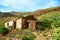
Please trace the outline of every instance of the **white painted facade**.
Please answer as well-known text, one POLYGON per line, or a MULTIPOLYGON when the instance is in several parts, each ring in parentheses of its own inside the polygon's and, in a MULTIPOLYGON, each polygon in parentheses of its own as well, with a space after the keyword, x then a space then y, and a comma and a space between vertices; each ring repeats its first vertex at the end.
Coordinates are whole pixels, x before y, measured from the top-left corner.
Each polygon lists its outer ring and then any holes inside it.
POLYGON ((7 22, 5 23, 5 27, 8 28, 10 26, 14 26, 14 22, 12 21, 7 22))
POLYGON ((5 27, 8 28, 9 26, 13 26, 14 28, 14 25, 16 25, 16 29, 21 29, 22 27, 22 18, 19 19, 18 18, 15 22, 17 23, 15 24, 14 23, 14 21, 10 21, 5 23, 5 27))
POLYGON ((22 18, 17 20, 16 21, 16 29, 21 29, 22 27, 22 18))

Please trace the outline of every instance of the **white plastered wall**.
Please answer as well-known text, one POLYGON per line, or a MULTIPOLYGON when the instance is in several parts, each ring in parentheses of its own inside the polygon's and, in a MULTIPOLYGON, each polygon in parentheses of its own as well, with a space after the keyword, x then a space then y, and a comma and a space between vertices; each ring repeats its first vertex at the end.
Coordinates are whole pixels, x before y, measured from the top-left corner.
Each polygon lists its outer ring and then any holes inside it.
POLYGON ((8 28, 9 26, 13 26, 14 24, 14 22, 12 21, 7 22, 5 23, 5 27, 8 28), (10 23, 9 24, 9 25, 6 24, 10 23))
POLYGON ((16 22, 16 29, 21 29, 22 27, 22 17, 20 20, 19 18, 16 22))

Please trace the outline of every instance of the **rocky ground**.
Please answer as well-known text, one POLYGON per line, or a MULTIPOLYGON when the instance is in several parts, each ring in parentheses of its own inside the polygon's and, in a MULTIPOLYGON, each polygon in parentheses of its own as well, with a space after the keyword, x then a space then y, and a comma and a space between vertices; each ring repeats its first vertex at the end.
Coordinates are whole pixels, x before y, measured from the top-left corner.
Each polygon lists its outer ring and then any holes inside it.
MULTIPOLYGON (((15 30, 14 30, 11 32, 6 36, 0 36, 0 40, 22 40, 20 36, 21 34, 19 31, 15 30)), ((51 35, 51 31, 49 31, 44 34, 43 33, 38 31, 39 32, 36 31, 31 32, 37 37, 33 40, 52 40, 51 35)))

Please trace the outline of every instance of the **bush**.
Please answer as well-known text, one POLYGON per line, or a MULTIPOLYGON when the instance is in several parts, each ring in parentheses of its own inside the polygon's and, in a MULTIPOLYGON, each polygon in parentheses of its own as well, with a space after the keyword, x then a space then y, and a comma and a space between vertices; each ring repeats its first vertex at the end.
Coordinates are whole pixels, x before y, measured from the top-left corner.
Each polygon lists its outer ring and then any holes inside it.
POLYGON ((60 40, 60 27, 56 28, 53 29, 52 38, 54 40, 60 40))
POLYGON ((34 40, 35 36, 36 35, 30 34, 32 35, 26 35, 22 37, 22 40, 34 40))
POLYGON ((4 27, 1 27, 0 30, 0 34, 2 34, 3 35, 8 33, 8 29, 4 27))
POLYGON ((51 24, 49 20, 48 19, 44 19, 43 21, 42 19, 42 25, 45 27, 51 27, 51 24))
POLYGON ((34 40, 34 39, 36 36, 32 33, 30 31, 26 30, 27 31, 23 31, 22 34, 22 40, 34 40))
POLYGON ((45 19, 41 20, 41 23, 37 25, 37 29, 41 30, 45 30, 47 28, 51 28, 51 22, 49 20, 45 19))
POLYGON ((44 26, 43 26, 40 24, 38 24, 37 27, 37 29, 43 31, 45 29, 44 26))
POLYGON ((60 18, 56 18, 55 20, 51 25, 53 29, 56 28, 60 27, 60 18))
POLYGON ((60 17, 57 17, 51 25, 52 29, 53 29, 52 38, 54 40, 60 40, 60 17))

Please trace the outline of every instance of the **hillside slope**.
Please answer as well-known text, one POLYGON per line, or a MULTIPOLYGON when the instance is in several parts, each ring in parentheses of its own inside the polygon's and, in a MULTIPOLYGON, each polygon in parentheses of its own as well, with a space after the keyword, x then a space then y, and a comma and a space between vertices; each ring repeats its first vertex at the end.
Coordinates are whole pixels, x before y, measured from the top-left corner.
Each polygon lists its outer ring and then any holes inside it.
POLYGON ((19 17, 26 16, 32 14, 31 12, 0 12, 0 18, 9 17, 19 17))
POLYGON ((9 17, 13 17, 16 16, 10 13, 0 13, 0 18, 9 17))
POLYGON ((55 12, 60 11, 60 6, 58 7, 50 8, 39 10, 33 12, 33 15, 36 17, 41 16, 39 15, 45 14, 51 12, 55 12))

